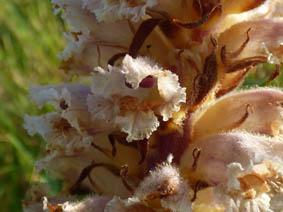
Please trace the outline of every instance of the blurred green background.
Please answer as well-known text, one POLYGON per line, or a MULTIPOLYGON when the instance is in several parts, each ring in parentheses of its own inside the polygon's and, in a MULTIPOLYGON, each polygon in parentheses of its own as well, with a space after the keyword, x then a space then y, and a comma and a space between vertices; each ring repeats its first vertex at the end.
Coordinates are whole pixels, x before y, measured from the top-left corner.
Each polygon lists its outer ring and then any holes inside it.
POLYGON ((35 104, 29 101, 28 96, 28 89, 30 84, 46 84, 55 83, 60 81, 60 75, 57 71, 59 63, 56 56, 64 47, 64 43, 62 39, 62 31, 64 31, 64 25, 60 18, 54 16, 51 4, 49 0, 0 0, 0 102, 0 196, 0 212, 10 211, 22 211, 21 202, 24 196, 32 175, 34 162, 40 149, 41 141, 40 137, 29 137, 23 127, 23 117, 25 113, 35 115, 40 113, 35 104))
MULTIPOLYGON (((0 104, 0 204, 1 202, 0 211, 22 211, 21 202, 32 176, 34 162, 39 152, 42 141, 39 136, 29 137, 23 127, 23 117, 25 113, 32 115, 43 113, 36 108, 35 104, 29 101, 28 96, 28 88, 30 84, 49 84, 60 82, 61 75, 57 70, 59 65, 59 61, 56 56, 64 47, 65 43, 62 39, 62 33, 65 27, 59 16, 54 16, 51 4, 49 0, 0 0, 0 104)), ((268 65, 264 65, 254 72, 253 72, 245 82, 244 86, 264 85, 274 67, 268 65), (262 71, 263 68, 268 71, 262 71)), ((282 75, 271 83, 272 85, 283 86, 283 79, 282 75)))

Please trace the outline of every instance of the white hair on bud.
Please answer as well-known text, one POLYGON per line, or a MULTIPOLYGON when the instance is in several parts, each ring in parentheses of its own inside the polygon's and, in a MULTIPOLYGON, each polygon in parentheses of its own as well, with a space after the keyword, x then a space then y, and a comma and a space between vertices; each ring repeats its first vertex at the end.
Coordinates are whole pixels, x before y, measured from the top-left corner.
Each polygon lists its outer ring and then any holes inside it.
POLYGON ((173 157, 171 154, 168 157, 167 162, 160 164, 155 170, 151 171, 149 175, 142 181, 136 191, 134 196, 138 197, 140 199, 145 199, 149 196, 156 193, 161 192, 163 188, 166 194, 162 193, 162 197, 156 197, 161 199, 161 204, 164 208, 172 210, 174 212, 191 211, 191 204, 189 192, 189 187, 179 174, 179 170, 171 164, 173 157), (170 191, 167 195, 166 191, 170 191))

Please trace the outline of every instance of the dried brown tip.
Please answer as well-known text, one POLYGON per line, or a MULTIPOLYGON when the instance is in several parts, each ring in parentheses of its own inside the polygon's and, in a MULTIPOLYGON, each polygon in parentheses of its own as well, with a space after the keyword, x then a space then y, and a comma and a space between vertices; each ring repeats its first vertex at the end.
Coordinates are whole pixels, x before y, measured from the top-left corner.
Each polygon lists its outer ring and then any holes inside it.
MULTIPOLYGON (((92 141, 91 146, 99 151, 109 158, 112 158, 113 155, 112 154, 110 151, 110 150, 107 149, 99 146, 97 145, 93 142, 92 141)), ((112 151, 113 153, 113 150, 112 151)))
POLYGON ((116 141, 120 144, 122 145, 131 147, 137 149, 140 153, 141 154, 141 158, 138 164, 142 164, 145 160, 148 154, 149 148, 149 142, 147 139, 136 141, 131 142, 127 142, 124 136, 111 134, 107 136, 112 146, 112 155, 114 158, 117 153, 116 145, 116 141))
POLYGON ((108 61, 108 65, 114 66, 116 61, 121 58, 125 56, 127 53, 120 53, 113 55, 108 61))
POLYGON ((194 202, 197 198, 197 193, 201 190, 206 188, 210 186, 210 185, 203 181, 199 180, 193 185, 192 186, 194 191, 193 193, 193 197, 191 198, 191 202, 194 202))
POLYGON ((96 186, 96 185, 91 178, 90 176, 89 178, 91 171, 95 168, 100 167, 104 167, 108 170, 114 175, 116 176, 120 176, 120 172, 118 168, 112 165, 103 163, 92 163, 83 169, 79 177, 75 183, 70 189, 70 193, 72 194, 76 194, 77 189, 82 181, 87 177, 91 180, 91 184, 96 186))
POLYGON ((193 94, 192 98, 192 102, 191 104, 195 106, 202 102, 205 97, 207 96, 211 89, 215 86, 217 79, 217 60, 215 52, 216 51, 217 43, 215 39, 211 38, 211 41, 214 47, 213 51, 210 55, 206 57, 203 69, 203 72, 197 75, 194 80, 193 94))
POLYGON ((128 172, 128 165, 126 164, 122 166, 121 165, 120 171, 120 175, 122 179, 122 181, 127 190, 132 194, 134 194, 134 190, 129 184, 126 179, 128 172))
POLYGON ((240 55, 245 48, 248 43, 250 39, 249 32, 250 32, 252 28, 249 28, 246 33, 247 34, 247 38, 246 39, 242 44, 239 49, 238 49, 233 52, 226 52, 226 46, 224 45, 221 49, 221 60, 224 65, 228 64, 227 63, 227 59, 230 59, 235 58, 240 55))
POLYGON ((112 147, 112 156, 115 157, 117 153, 116 145, 115 140, 115 136, 111 134, 109 136, 108 134, 108 139, 112 147))
POLYGON ((192 171, 195 171, 197 167, 198 163, 201 153, 201 149, 197 148, 196 147, 193 151, 192 156, 193 154, 193 158, 192 171))
POLYGON ((256 57, 251 57, 243 59, 244 60, 237 61, 233 63, 228 65, 228 69, 227 69, 226 73, 232 73, 243 69, 248 68, 252 66, 255 66, 262 63, 266 63, 268 60, 266 56, 254 56, 256 57))
POLYGON ((244 123, 248 118, 250 114, 254 112, 254 109, 252 105, 248 104, 246 104, 246 108, 245 108, 246 110, 242 117, 237 121, 233 123, 229 126, 226 127, 225 130, 226 131, 234 129, 238 127, 244 123))
POLYGON ((87 176, 89 181, 91 185, 96 191, 97 193, 101 193, 101 189, 99 187, 94 181, 92 178, 92 177, 90 174, 87 176))
POLYGON ((230 92, 235 89, 235 88, 239 86, 239 85, 242 81, 243 79, 249 71, 250 69, 248 68, 240 74, 235 78, 233 80, 230 84, 229 87, 228 87, 224 89, 220 89, 216 94, 216 98, 219 98, 224 95, 230 92))
POLYGON ((197 198, 197 194, 201 187, 201 181, 197 181, 195 185, 194 186, 194 191, 193 196, 191 200, 191 202, 194 202, 197 198))
MULTIPOLYGON (((172 22, 180 26, 190 29, 198 27, 202 25, 208 21, 208 20, 216 9, 221 9, 221 4, 218 4, 213 7, 212 8, 208 13, 202 14, 202 15, 201 19, 195 22, 187 23, 183 23, 179 20, 177 19, 173 19, 172 22)), ((202 7, 200 3, 201 12, 202 11, 202 7)))
POLYGON ((280 65, 275 65, 275 70, 274 71, 269 78, 266 83, 266 85, 269 85, 271 82, 273 80, 278 76, 280 75, 280 65))
POLYGON ((138 53, 146 39, 149 35, 154 29, 157 26, 161 23, 162 19, 147 19, 149 20, 145 20, 139 27, 135 35, 129 48, 129 55, 135 58, 138 56, 138 53))

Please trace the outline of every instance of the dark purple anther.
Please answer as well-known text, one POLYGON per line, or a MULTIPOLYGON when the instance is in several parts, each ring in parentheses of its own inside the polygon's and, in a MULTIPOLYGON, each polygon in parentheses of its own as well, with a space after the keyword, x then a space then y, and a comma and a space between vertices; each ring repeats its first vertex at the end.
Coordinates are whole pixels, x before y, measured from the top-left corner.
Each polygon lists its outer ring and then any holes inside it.
POLYGON ((65 100, 62 100, 60 103, 60 107, 62 110, 66 110, 68 107, 68 105, 65 100))
POLYGON ((156 79, 152 76, 150 75, 148 76, 141 81, 139 85, 141 88, 151 88, 155 85, 156 79))

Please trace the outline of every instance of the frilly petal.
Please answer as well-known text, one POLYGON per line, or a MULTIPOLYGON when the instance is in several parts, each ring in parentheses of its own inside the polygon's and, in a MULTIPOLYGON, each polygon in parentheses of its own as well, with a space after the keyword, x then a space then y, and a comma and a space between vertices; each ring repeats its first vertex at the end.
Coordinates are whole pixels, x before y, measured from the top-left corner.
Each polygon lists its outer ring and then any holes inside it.
POLYGON ((59 118, 61 116, 57 113, 55 112, 53 113, 48 113, 44 115, 40 116, 30 116, 26 114, 24 116, 24 128, 28 131, 29 135, 33 136, 34 135, 37 133, 39 133, 44 139, 48 139, 48 136, 50 139, 50 135, 53 131, 52 122, 53 122, 59 118))
POLYGON ((146 94, 139 89, 138 90, 127 87, 125 83, 125 74, 118 68, 109 66, 109 71, 107 71, 99 67, 94 70, 96 71, 93 75, 93 82, 91 88, 92 93, 95 95, 103 97, 107 99, 113 99, 113 97, 118 96, 122 96, 120 97, 127 96, 142 97, 146 95, 146 94))
POLYGON ((139 57, 135 59, 126 54, 121 67, 108 67, 109 71, 106 71, 99 66, 96 70, 91 88, 92 94, 88 96, 88 108, 94 120, 98 119, 108 123, 112 123, 112 127, 118 126, 121 131, 128 133, 127 141, 148 139, 152 133, 158 128, 159 122, 156 115, 162 115, 165 122, 172 117, 173 113, 180 111, 180 105, 186 101, 186 89, 181 87, 178 81, 178 76, 169 71, 164 71, 155 63, 147 58, 139 57), (140 83, 149 76, 157 79, 157 86, 153 85, 148 88, 139 87, 140 83))
POLYGON ((235 211, 240 212, 274 212, 274 211, 270 209, 270 200, 271 198, 266 194, 264 193, 253 199, 239 200, 236 200, 236 201, 231 198, 227 197, 227 198, 224 204, 226 206, 226 210, 224 211, 231 212, 235 211))
POLYGON ((165 102, 159 109, 160 113, 163 117, 163 120, 166 121, 170 118, 172 117, 172 113, 180 110, 180 104, 186 102, 186 88, 181 87, 178 81, 178 76, 174 74, 173 74, 169 71, 165 71, 159 75, 157 83, 158 83, 158 89, 161 97, 165 100, 165 102))
POLYGON ((105 0, 104 1, 98 0, 83 0, 83 7, 85 7, 89 10, 96 15, 98 21, 112 22, 123 19, 129 19, 134 22, 138 22, 141 19, 146 15, 146 8, 149 8, 157 4, 157 0, 146 0, 148 1, 139 0, 132 3, 129 3, 129 2, 125 0, 114 2, 115 1, 105 0))
POLYGON ((67 24, 71 26, 71 31, 76 32, 80 32, 80 31, 86 34, 90 33, 89 32, 89 28, 93 25, 93 20, 95 20, 95 16, 90 14, 87 10, 83 10, 81 1, 73 0, 52 0, 53 7, 55 8, 55 14, 57 14, 62 10, 64 10, 62 17, 65 21, 66 20, 67 24))
POLYGON ((250 212, 259 211, 268 212, 272 212, 274 211, 270 209, 270 199, 271 199, 267 194, 263 194, 252 200, 250 200, 242 201, 240 206, 239 209, 240 212, 250 212))
POLYGON ((37 117, 32 117, 25 115, 25 121, 24 126, 28 131, 31 135, 38 133, 48 142, 46 148, 50 153, 49 157, 53 158, 53 154, 60 152, 65 155, 71 155, 77 152, 83 151, 91 146, 91 142, 92 140, 90 136, 83 136, 65 120, 60 117, 58 113, 50 113, 37 117))
POLYGON ((51 87, 45 88, 42 86, 35 86, 31 85, 30 88, 30 92, 29 96, 31 100, 35 102, 38 106, 40 108, 42 108, 44 104, 49 103, 54 103, 59 100, 59 96, 57 90, 51 87))
POLYGON ((73 55, 77 55, 81 53, 82 53, 83 49, 85 49, 88 40, 90 39, 88 35, 79 35, 75 37, 74 36, 73 34, 64 32, 64 38, 67 43, 67 45, 63 51, 57 55, 58 58, 63 61, 68 61, 73 55))
POLYGON ((106 125, 98 121, 92 122, 90 112, 88 111, 87 100, 88 95, 91 94, 90 87, 85 85, 60 84, 62 85, 50 86, 31 86, 30 92, 30 96, 32 100, 36 102, 40 107, 47 103, 52 104, 63 119, 67 120, 68 123, 79 132, 82 134, 94 134, 110 129, 106 125))
POLYGON ((137 89, 142 81, 142 80, 148 76, 158 77, 161 71, 161 69, 155 62, 148 58, 144 57, 138 57, 135 59, 128 55, 126 55, 123 60, 122 69, 122 73, 125 74, 126 80, 135 89, 137 89))
POLYGON ((144 111, 146 112, 140 111, 136 111, 132 112, 130 111, 123 115, 125 116, 118 116, 115 121, 118 126, 120 127, 121 131, 126 133, 128 134, 127 139, 128 143, 134 140, 139 140, 148 139, 151 135, 157 128, 159 126, 159 122, 157 118, 152 111, 144 111))
POLYGON ((180 103, 186 102, 186 88, 181 87, 179 83, 179 79, 177 75, 172 73, 171 71, 163 70, 156 64, 151 60, 147 58, 143 58, 139 57, 136 59, 131 58, 129 55, 126 55, 123 61, 122 72, 125 74, 127 82, 131 84, 134 89, 138 88, 138 87, 142 80, 148 76, 153 76, 151 77, 157 78, 157 84, 160 97, 165 101, 158 109, 160 113, 163 117, 163 120, 166 121, 172 117, 172 113, 180 110, 180 103))
POLYGON ((62 109, 60 106, 60 100, 65 100, 69 107, 70 106, 79 107, 83 108, 86 101, 86 96, 90 93, 90 89, 88 86, 82 85, 62 84, 58 84, 60 85, 50 86, 33 86, 35 85, 30 86, 30 99, 36 103, 41 109, 44 104, 50 104, 54 105, 56 109, 62 109))
POLYGON ((114 117, 118 114, 119 110, 118 104, 117 106, 115 103, 115 102, 105 98, 93 95, 89 95, 87 101, 87 105, 88 103, 89 107, 88 109, 92 116, 92 119, 95 120, 100 120, 107 123, 108 124, 115 124, 114 121, 113 117, 114 117))

